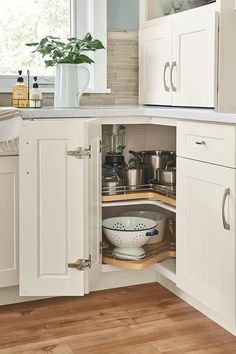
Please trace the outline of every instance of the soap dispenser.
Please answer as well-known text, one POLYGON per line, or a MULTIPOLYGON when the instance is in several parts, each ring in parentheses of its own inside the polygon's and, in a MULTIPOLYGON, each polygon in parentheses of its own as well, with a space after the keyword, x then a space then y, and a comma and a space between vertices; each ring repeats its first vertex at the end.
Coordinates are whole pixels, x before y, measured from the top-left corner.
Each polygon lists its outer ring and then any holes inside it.
POLYGON ((22 70, 20 70, 18 71, 19 75, 16 83, 13 87, 12 97, 13 107, 21 108, 25 108, 28 107, 29 102, 28 91, 28 87, 25 85, 24 80, 22 76, 22 70))
POLYGON ((37 76, 33 77, 34 81, 33 86, 33 88, 30 93, 30 107, 33 108, 41 108, 42 106, 42 93, 39 88, 39 86, 37 80, 37 76))

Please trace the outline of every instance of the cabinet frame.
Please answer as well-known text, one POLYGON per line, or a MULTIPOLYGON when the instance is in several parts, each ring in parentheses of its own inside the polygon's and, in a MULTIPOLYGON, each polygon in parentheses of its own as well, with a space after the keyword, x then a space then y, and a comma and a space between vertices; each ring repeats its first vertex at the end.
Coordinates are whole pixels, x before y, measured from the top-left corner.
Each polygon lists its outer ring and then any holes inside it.
POLYGON ((1 221, 0 230, 4 234, 0 234, 0 246, 2 254, 0 265, 0 288, 13 286, 19 284, 19 191, 18 156, 0 156, 0 183, 2 175, 4 186, 0 186, 1 206, 0 223, 1 221))

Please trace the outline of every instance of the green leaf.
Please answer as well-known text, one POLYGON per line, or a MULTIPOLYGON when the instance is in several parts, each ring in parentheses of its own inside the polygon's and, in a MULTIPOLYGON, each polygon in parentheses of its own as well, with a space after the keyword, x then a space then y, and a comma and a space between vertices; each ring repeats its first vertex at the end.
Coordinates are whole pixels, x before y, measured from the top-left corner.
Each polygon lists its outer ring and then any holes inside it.
POLYGON ((46 67, 50 67, 55 65, 57 63, 53 60, 45 60, 46 67))
POLYGON ((56 44, 56 45, 61 47, 65 46, 65 43, 63 42, 52 40, 52 42, 56 44))
POLYGON ((40 50, 41 51, 38 50, 39 53, 40 51, 40 55, 41 53, 43 58, 44 57, 49 54, 48 50, 44 49, 40 50))
POLYGON ((79 64, 80 63, 86 63, 90 64, 95 62, 89 57, 85 55, 81 54, 82 55, 77 56, 75 60, 75 62, 79 64))
POLYGON ((25 45, 32 46, 37 46, 33 53, 37 52, 41 54, 43 57, 48 56, 48 60, 45 60, 46 67, 53 66, 58 63, 71 63, 77 64, 86 63, 90 64, 94 62, 91 58, 83 53, 88 52, 104 49, 104 47, 101 41, 97 39, 93 39, 92 35, 88 32, 83 39, 72 37, 68 38, 66 42, 61 41, 59 37, 47 36, 41 39, 39 43, 37 42, 28 43, 25 45))
POLYGON ((57 37, 49 35, 50 36, 46 36, 46 38, 53 39, 60 39, 60 37, 57 37))
POLYGON ((87 33, 84 38, 83 40, 87 41, 91 41, 93 37, 92 36, 90 33, 87 33))
POLYGON ((48 41, 47 37, 45 37, 41 39, 39 43, 41 46, 45 45, 48 41))
POLYGON ((101 41, 96 39, 93 41, 93 46, 96 50, 101 49, 105 49, 105 48, 101 41))
POLYGON ((33 42, 31 43, 27 43, 24 45, 29 46, 35 46, 39 44, 38 42, 33 42))

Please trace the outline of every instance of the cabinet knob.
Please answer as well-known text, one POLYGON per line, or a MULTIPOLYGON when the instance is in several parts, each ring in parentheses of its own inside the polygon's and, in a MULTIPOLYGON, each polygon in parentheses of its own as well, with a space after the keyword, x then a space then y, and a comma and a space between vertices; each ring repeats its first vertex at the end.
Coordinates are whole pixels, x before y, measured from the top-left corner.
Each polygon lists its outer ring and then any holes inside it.
POLYGON ((196 144, 199 145, 207 145, 205 141, 196 141, 196 144))

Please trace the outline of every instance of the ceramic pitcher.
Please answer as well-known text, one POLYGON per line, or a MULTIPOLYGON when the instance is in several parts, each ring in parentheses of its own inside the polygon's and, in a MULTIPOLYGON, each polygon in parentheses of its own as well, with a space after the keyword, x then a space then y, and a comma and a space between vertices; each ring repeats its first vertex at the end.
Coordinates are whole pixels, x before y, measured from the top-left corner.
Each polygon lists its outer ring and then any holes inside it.
POLYGON ((79 107, 82 94, 85 92, 89 84, 90 77, 90 73, 88 69, 84 66, 75 64, 57 64, 56 67, 55 88, 54 97, 54 107, 59 108, 74 108, 79 107))

